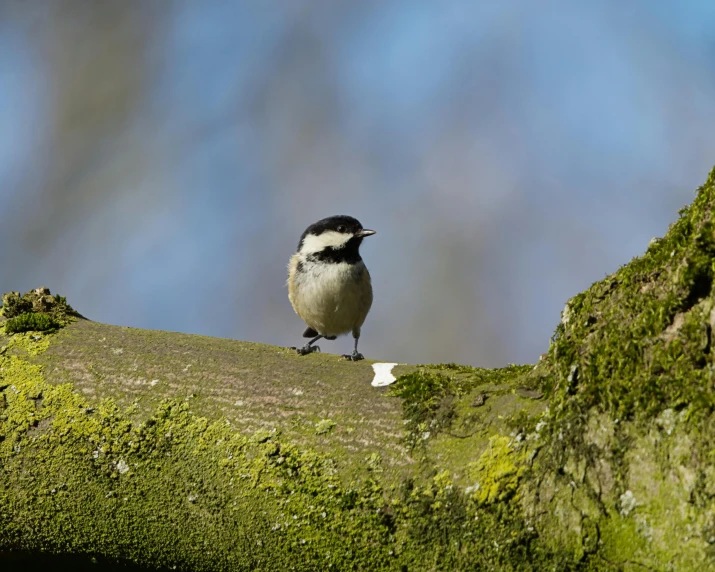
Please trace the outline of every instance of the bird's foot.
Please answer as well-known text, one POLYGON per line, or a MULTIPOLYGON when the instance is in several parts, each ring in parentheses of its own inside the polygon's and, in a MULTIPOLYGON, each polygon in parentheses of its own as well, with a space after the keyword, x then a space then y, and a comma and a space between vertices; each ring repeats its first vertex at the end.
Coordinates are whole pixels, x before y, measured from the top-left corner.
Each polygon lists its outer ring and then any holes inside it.
POLYGON ((343 354, 341 357, 348 360, 355 361, 363 360, 364 356, 356 350, 355 350, 350 354, 343 354))
POLYGON ((300 348, 295 348, 297 353, 300 355, 306 355, 313 352, 320 352, 320 350, 319 346, 306 344, 306 345, 300 348))

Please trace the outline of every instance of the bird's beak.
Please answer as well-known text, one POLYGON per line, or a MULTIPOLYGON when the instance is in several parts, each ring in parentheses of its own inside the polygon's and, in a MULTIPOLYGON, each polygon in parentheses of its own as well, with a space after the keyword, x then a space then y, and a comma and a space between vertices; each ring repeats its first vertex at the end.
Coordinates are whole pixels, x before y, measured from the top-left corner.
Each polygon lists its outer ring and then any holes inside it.
POLYGON ((377 232, 376 231, 368 229, 363 229, 357 233, 357 236, 362 238, 373 235, 377 232))

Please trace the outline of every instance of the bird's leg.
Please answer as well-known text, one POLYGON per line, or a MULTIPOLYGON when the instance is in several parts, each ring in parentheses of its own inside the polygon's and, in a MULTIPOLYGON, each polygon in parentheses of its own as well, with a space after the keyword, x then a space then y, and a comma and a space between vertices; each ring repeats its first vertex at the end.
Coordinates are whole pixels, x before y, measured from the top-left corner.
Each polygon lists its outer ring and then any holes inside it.
POLYGON ((353 361, 358 361, 364 359, 364 357, 360 352, 359 354, 358 349, 357 350, 359 337, 354 337, 354 351, 350 354, 344 354, 340 357, 353 361))
POLYGON ((296 350, 299 355, 305 355, 316 351, 320 351, 319 346, 312 346, 315 342, 323 337, 322 335, 317 335, 301 348, 297 348, 296 350))

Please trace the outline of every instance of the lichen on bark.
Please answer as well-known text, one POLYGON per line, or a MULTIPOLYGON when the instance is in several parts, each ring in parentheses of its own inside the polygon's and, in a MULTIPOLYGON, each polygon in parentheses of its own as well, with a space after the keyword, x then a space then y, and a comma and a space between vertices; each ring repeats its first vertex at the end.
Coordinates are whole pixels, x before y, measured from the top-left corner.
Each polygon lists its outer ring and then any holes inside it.
POLYGON ((41 358, 51 336, 15 335, 9 338, 0 359, 3 400, 0 427, 0 547, 30 553, 51 551, 128 561, 149 568, 178 566, 181 570, 382 569, 433 567, 464 569, 486 566, 519 569, 529 552, 540 554, 538 547, 528 548, 535 538, 508 505, 481 508, 454 484, 450 471, 426 469, 429 474, 385 484, 382 459, 374 454, 364 458, 365 477, 344 481, 340 466, 331 456, 283 439, 280 433, 260 430, 248 435, 235 430, 225 419, 210 420, 191 411, 191 398, 166 399, 140 423, 132 421, 133 407, 121 408, 111 397, 92 402, 75 390, 71 383, 49 383, 33 357, 41 358))
POLYGON ((539 519, 543 538, 552 546, 572 551, 577 558, 588 552, 613 566, 658 569, 690 569, 714 567, 715 489, 712 485, 715 443, 712 330, 715 320, 713 309, 713 270, 715 266, 715 173, 714 169, 690 206, 684 208, 663 238, 651 240, 646 253, 568 301, 548 352, 532 372, 530 383, 540 386, 546 393, 550 408, 541 433, 542 446, 531 470, 537 477, 524 482, 527 514, 549 509, 551 513, 539 519))

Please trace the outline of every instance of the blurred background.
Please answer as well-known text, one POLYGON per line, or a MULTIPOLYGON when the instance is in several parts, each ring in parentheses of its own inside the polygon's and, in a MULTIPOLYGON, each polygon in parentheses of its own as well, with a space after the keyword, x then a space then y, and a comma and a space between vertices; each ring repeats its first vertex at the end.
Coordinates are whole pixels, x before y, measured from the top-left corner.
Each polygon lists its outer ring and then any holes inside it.
MULTIPOLYGON (((351 214, 379 233, 361 249, 373 277, 375 301, 361 338, 361 350, 370 358, 421 363, 455 361, 485 366, 536 361, 546 349, 566 300, 644 251, 651 237, 662 236, 715 162, 715 3, 710 0, 569 1, 433 2, 415 0, 225 1, 54 0, 49 2, 0 1, 0 292, 47 285, 90 319, 108 323, 290 345, 300 344, 303 327, 287 300, 286 265, 305 226, 326 215, 351 214)), ((324 352, 349 352, 349 337, 322 344, 324 352)))

